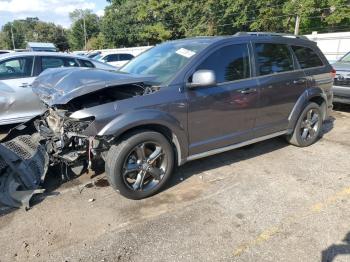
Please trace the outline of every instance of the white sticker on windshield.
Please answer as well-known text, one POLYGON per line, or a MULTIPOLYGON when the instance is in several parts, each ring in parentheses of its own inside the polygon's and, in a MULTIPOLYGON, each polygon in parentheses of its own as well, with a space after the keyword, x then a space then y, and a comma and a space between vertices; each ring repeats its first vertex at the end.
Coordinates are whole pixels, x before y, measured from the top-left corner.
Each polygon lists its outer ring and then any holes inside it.
POLYGON ((191 58, 192 56, 196 54, 196 53, 190 50, 183 48, 182 48, 178 50, 177 49, 176 53, 187 58, 191 58))

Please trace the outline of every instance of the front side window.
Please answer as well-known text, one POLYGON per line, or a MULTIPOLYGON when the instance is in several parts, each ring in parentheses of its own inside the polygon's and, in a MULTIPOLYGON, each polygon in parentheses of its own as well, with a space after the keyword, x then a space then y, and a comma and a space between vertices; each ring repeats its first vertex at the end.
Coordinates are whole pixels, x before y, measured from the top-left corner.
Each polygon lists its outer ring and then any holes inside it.
POLYGON ((255 43, 255 49, 257 60, 257 70, 260 76, 278 73, 283 72, 290 71, 294 69, 292 56, 289 50, 287 45, 282 44, 264 43, 255 43))
POLYGON ((237 44, 223 47, 216 51, 207 58, 205 60, 196 70, 211 70, 215 72, 216 78, 217 83, 221 83, 244 79, 250 77, 250 64, 248 48, 246 44, 237 44))
POLYGON ((33 64, 34 57, 23 57, 19 58, 15 58, 0 62, 0 79, 9 79, 18 78, 31 77, 32 74, 33 64))
POLYGON ((119 70, 122 72, 138 74, 155 77, 154 82, 161 85, 167 83, 182 69, 192 60, 195 55, 211 44, 211 40, 201 39, 190 39, 192 40, 187 40, 168 42, 159 45, 141 54, 132 60, 119 70))
POLYGON ((310 48, 298 46, 292 46, 292 48, 297 58, 301 68, 303 69, 308 68, 323 66, 323 62, 322 61, 316 53, 315 51, 310 48))

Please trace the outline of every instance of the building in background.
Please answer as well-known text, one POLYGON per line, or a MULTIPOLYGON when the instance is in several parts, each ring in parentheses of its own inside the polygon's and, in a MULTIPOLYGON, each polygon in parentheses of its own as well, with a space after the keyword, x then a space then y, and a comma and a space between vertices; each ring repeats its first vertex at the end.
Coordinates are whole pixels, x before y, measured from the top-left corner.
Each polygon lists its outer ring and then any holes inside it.
POLYGON ((29 51, 39 51, 52 52, 56 52, 57 50, 56 46, 52 43, 48 43, 34 42, 28 42, 26 48, 29 51))

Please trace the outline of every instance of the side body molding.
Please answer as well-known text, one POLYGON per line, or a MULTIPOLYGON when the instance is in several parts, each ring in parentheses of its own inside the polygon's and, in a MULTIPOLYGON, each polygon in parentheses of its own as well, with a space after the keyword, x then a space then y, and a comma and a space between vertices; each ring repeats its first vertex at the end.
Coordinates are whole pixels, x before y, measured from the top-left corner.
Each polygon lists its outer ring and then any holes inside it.
POLYGON ((173 143, 176 147, 177 151, 178 164, 180 165, 184 163, 188 155, 188 141, 185 129, 178 120, 166 112, 152 109, 142 109, 133 111, 120 115, 107 124, 98 134, 98 136, 105 136, 112 135, 118 137, 125 132, 134 128, 141 127, 147 125, 157 125, 165 127, 169 129, 172 133, 172 137, 173 143))
POLYGON ((323 99, 326 104, 327 100, 327 96, 321 88, 317 87, 313 87, 305 90, 301 96, 299 98, 293 108, 288 118, 289 122, 288 129, 288 133, 292 133, 296 124, 297 121, 301 113, 307 105, 312 98, 314 98, 319 97, 323 99))

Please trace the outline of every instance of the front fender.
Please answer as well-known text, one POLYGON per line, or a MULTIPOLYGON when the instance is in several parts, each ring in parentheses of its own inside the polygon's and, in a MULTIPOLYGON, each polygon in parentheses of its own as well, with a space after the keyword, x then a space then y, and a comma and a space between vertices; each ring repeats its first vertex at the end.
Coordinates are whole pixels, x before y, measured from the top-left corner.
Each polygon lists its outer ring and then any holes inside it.
POLYGON ((184 159, 186 159, 188 152, 188 142, 186 132, 181 122, 166 112, 157 110, 149 109, 144 110, 137 110, 126 113, 118 116, 110 122, 99 131, 98 136, 111 136, 118 137, 127 131, 135 128, 147 125, 158 125, 163 126, 167 128, 172 131, 174 143, 177 148, 178 152, 178 157, 179 163, 182 163, 184 159))
POLYGON ((327 103, 327 97, 323 90, 321 88, 317 87, 311 87, 313 88, 306 89, 303 93, 299 98, 293 108, 293 109, 290 114, 288 120, 289 120, 289 124, 288 129, 289 133, 292 133, 300 115, 311 99, 314 98, 320 97, 321 98, 327 103))

